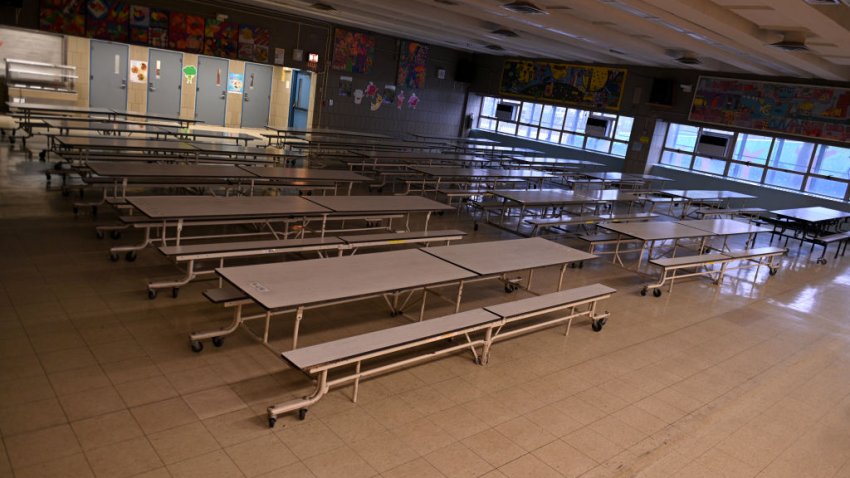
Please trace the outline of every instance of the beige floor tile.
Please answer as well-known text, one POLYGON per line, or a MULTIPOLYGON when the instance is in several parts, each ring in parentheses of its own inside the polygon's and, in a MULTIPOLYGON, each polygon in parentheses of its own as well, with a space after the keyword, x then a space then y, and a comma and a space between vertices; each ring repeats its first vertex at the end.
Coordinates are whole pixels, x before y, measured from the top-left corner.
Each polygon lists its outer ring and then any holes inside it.
POLYGON ((193 458, 174 464, 168 466, 168 470, 173 478, 231 478, 244 476, 233 462, 224 451, 220 450, 193 458))
POLYGON ((67 419, 63 410, 58 401, 54 398, 40 400, 18 405, 0 408, 0 430, 5 437, 67 423, 67 419))
POLYGON ((561 439, 573 447, 591 458, 598 463, 602 463, 616 455, 626 448, 610 440, 593 430, 591 425, 570 433, 561 439))
POLYGON ((69 421, 75 421, 119 410, 125 409, 126 407, 118 392, 111 386, 100 388, 92 389, 72 394, 64 395, 60 397, 60 401, 69 421))
POLYGON ((470 477, 479 476, 495 468, 481 458, 474 452, 461 443, 456 443, 446 447, 435 451, 425 456, 425 459, 447 477, 470 477))
POLYGON ((275 434, 270 433, 226 448, 226 452, 246 477, 255 477, 287 466, 299 461, 297 457, 280 440, 275 434))
MULTIPOLYGON (((267 427, 267 416, 258 414, 246 408, 202 420, 207 429, 223 447, 227 447, 269 434, 273 434, 274 430, 267 427)), ((276 429, 280 430, 284 426, 280 426, 276 429)))
POLYGON ((573 477, 578 476, 596 466, 596 462, 562 440, 557 440, 531 453, 538 459, 564 476, 573 477))
POLYGON ((525 454, 525 450, 501 433, 494 429, 489 429, 462 440, 465 445, 494 467, 497 468, 525 454))
POLYGON ((436 423, 429 418, 425 417, 390 429, 398 438, 421 455, 426 455, 436 450, 444 447, 457 440, 454 437, 436 423))
POLYGON ((103 364, 102 367, 109 378, 114 385, 162 376, 160 369, 148 358, 135 358, 122 361, 103 364))
POLYGON ((51 461, 18 469, 15 472, 15 476, 19 478, 86 478, 95 476, 90 467, 86 458, 82 453, 78 453, 51 461))
POLYGON ((382 425, 388 428, 400 427, 406 424, 417 420, 423 417, 425 413, 410 405, 405 401, 396 397, 390 397, 371 402, 362 406, 362 409, 382 425))
POLYGON ((359 407, 354 409, 346 411, 323 418, 322 421, 337 435, 345 442, 352 442, 381 433, 386 431, 386 427, 382 425, 369 414, 359 407))
POLYGON ((519 417, 496 426, 495 429, 518 445, 526 451, 532 451, 557 439, 555 435, 547 431, 541 426, 525 417, 519 417))
POLYGON ((145 433, 150 434, 169 429, 178 426, 193 423, 198 420, 197 416, 181 398, 178 397, 132 408, 130 411, 145 433))
POLYGON ((315 475, 300 461, 259 476, 258 478, 315 478, 315 475))
POLYGON ((13 469, 42 463, 64 457, 77 454, 82 451, 76 438, 70 426, 65 424, 20 434, 4 439, 8 455, 13 469))
POLYGON ((71 425, 83 449, 88 450, 142 436, 143 432, 132 415, 125 410, 114 412, 74 422, 71 425))
POLYGON ((219 444, 212 435, 208 433, 203 424, 199 422, 179 426, 148 435, 148 439, 162 461, 167 465, 182 461, 220 449, 219 444))
POLYGON ((419 457, 419 453, 413 448, 407 444, 392 433, 388 432, 380 432, 351 442, 351 448, 356 452, 374 469, 382 473, 419 457))
POLYGON ((532 454, 528 454, 502 466, 499 471, 509 478, 554 478, 563 476, 538 458, 532 454))
POLYGON ((373 468, 362 458, 354 451, 347 447, 342 447, 331 451, 322 453, 303 460, 304 463, 317 478, 329 478, 343 476, 354 478, 363 478, 375 475, 378 472, 373 468))
POLYGON ((104 343, 94 344, 90 346, 91 350, 98 362, 102 364, 134 359, 142 357, 146 358, 147 354, 138 344, 135 339, 131 338, 120 340, 116 340, 104 343))
POLYGON ((165 377, 161 376, 117 384, 116 388, 128 407, 134 407, 164 400, 174 397, 178 394, 165 377))
POLYGON ((224 385, 224 382, 218 374, 211 368, 207 366, 193 369, 177 371, 166 374, 167 378, 173 387, 181 394, 187 394, 224 385))
POLYGON ((60 372, 74 369, 93 366, 97 364, 94 356, 88 347, 74 347, 76 348, 39 353, 39 358, 46 373, 51 373, 60 372))
POLYGON ((101 388, 110 385, 109 379, 103 372, 97 365, 48 374, 48 377, 54 389, 59 396, 76 393, 97 388, 101 388))
POLYGON ((192 393, 183 397, 187 404, 189 405, 199 418, 204 419, 238 410, 246 407, 245 403, 227 386, 221 386, 214 388, 192 393))
POLYGON ((134 475, 161 467, 163 464, 145 437, 138 437, 92 449, 85 452, 91 466, 97 476, 129 477, 134 475))
POLYGON ((280 439, 297 457, 303 461, 311 457, 342 447, 344 443, 329 427, 319 420, 308 420, 300 424, 279 429, 280 430, 275 432, 280 439))
POLYGON ((558 437, 564 436, 574 431, 582 426, 580 422, 576 420, 569 414, 562 412, 561 406, 558 403, 549 405, 527 413, 525 417, 549 433, 558 437))
POLYGON ((488 427, 482 420, 470 413, 468 409, 463 406, 459 405, 442 411, 436 414, 429 416, 428 419, 439 426, 455 439, 462 439, 487 429, 488 427))
POLYGON ((632 405, 612 414, 613 416, 627 425, 641 432, 645 435, 650 435, 664 428, 668 423, 636 405, 632 405))
POLYGON ((624 422, 614 416, 609 416, 591 424, 589 428, 622 448, 627 448, 637 443, 648 435, 628 425, 624 422))

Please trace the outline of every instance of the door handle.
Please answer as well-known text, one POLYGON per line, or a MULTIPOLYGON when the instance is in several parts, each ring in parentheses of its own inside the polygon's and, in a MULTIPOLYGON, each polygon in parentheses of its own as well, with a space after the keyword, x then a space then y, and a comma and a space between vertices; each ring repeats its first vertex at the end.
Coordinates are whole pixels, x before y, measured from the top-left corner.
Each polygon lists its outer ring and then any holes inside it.
POLYGON ((121 82, 120 89, 126 89, 127 85, 127 80, 123 80, 122 78, 121 82))
POLYGON ((220 99, 226 99, 226 93, 227 95, 226 91, 222 91, 222 93, 220 99))
POLYGON ((156 87, 155 89, 153 82, 149 82, 149 90, 150 92, 154 92, 156 91, 156 87))
POLYGON ((248 102, 249 100, 248 94, 247 93, 243 93, 243 100, 244 102, 248 102))

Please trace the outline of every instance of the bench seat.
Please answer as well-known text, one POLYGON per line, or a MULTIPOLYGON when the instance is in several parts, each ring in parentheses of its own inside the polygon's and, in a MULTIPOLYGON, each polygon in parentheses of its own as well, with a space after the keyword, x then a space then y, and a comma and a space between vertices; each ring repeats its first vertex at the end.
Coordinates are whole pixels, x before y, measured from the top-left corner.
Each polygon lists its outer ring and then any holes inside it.
POLYGON ((837 260, 839 253, 843 256, 846 251, 847 245, 850 240, 850 231, 839 232, 813 238, 813 242, 814 242, 823 246, 822 255, 816 260, 820 264, 826 264, 827 261, 825 257, 826 252, 829 245, 835 242, 839 243, 836 249, 834 257, 837 260))
POLYGON ((617 291, 600 283, 508 303, 486 307, 327 342, 281 353, 282 360, 311 378, 316 377, 315 389, 311 395, 268 407, 268 420, 270 428, 274 426, 278 416, 289 412, 298 411, 300 418, 304 420, 308 407, 317 403, 331 388, 354 381, 352 401, 356 401, 361 379, 460 350, 470 350, 479 364, 483 365, 488 362, 490 351, 494 341, 567 321, 567 334, 573 318, 584 316, 590 317, 594 331, 600 331, 608 317, 608 313, 598 314, 596 310, 598 301, 609 297, 617 291), (544 322, 504 331, 504 325, 527 319, 541 318, 545 315, 566 309, 570 311, 555 318, 548 317, 544 322), (340 377, 329 379, 329 371, 347 369, 340 377), (368 369, 362 365, 372 359, 386 359, 368 369), (404 355, 389 362, 386 357, 402 351, 404 355), (465 340, 445 340, 462 336, 465 340))
POLYGON ((215 257, 221 257, 217 254, 227 253, 256 252, 270 253, 291 251, 302 248, 336 248, 344 242, 337 237, 312 237, 310 238, 230 242, 203 244, 196 244, 173 246, 161 246, 157 249, 163 254, 170 257, 174 256, 181 260, 186 260, 191 256, 215 255, 215 257))

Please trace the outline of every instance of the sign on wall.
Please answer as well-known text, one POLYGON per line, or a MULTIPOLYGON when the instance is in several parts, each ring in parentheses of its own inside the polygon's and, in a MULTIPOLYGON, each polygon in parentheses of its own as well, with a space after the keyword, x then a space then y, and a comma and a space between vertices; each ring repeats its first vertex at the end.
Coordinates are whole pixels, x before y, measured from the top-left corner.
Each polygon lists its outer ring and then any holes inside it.
POLYGON ((499 89, 502 95, 557 103, 594 109, 601 109, 615 111, 619 110, 627 73, 627 69, 579 65, 545 61, 506 60, 503 65, 503 71, 499 89))
POLYGON ((793 84, 701 76, 695 92, 689 117, 691 121, 825 139, 850 142, 850 89, 833 87, 793 84))

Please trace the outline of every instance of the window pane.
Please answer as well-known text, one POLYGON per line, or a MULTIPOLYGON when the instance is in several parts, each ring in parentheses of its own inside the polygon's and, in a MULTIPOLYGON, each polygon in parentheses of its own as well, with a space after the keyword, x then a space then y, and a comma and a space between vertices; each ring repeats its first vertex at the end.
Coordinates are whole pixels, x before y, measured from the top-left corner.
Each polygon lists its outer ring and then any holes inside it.
POLYGON ((754 182, 760 182, 763 174, 764 168, 755 166, 751 166, 735 163, 731 163, 729 169, 728 176, 731 177, 754 182))
POLYGON ((694 165, 692 169, 694 170, 706 172, 714 174, 722 175, 724 172, 726 161, 707 157, 697 156, 694 161, 694 165))
POLYGON ((583 148, 584 136, 566 133, 563 133, 561 137, 560 143, 579 148, 583 148))
POLYGON ((507 134, 512 135, 516 135, 516 123, 513 123, 500 121, 498 125, 498 132, 507 134))
POLYGON ((797 190, 801 189, 803 179, 803 175, 773 170, 768 170, 765 180, 766 184, 797 190))
POLYGON ((567 113, 565 121, 564 130, 575 132, 584 133, 586 121, 589 115, 588 111, 574 109, 570 108, 567 113))
POLYGON ((633 127, 634 119, 630 117, 624 116, 620 116, 618 120, 614 138, 621 140, 628 141, 633 127))
POLYGON ((550 142, 554 143, 558 143, 560 138, 560 133, 557 131, 541 128, 539 132, 538 139, 542 141, 550 142))
POLYGON ((536 138, 538 130, 538 128, 521 125, 518 128, 517 136, 525 137, 530 138, 536 138))
POLYGON ((585 149, 603 152, 607 153, 610 147, 611 141, 597 138, 588 137, 586 144, 585 149))
POLYGON ((686 151, 694 151, 699 128, 685 125, 669 124, 667 140, 665 147, 672 149, 676 149, 686 151))
POLYGON ((767 161, 770 152, 771 138, 767 137, 749 134, 739 134, 733 154, 733 159, 746 162, 750 162, 764 165, 767 161))
POLYGON ((481 117, 480 116, 478 124, 479 129, 490 131, 494 131, 496 127, 496 120, 489 119, 481 117))
POLYGON ((691 160, 692 156, 689 154, 675 152, 669 151, 664 151, 661 158, 660 162, 663 164, 667 164, 684 168, 690 168, 691 164, 691 160))
POLYGON ((843 199, 847 189, 847 183, 842 181, 836 181, 822 178, 810 177, 807 184, 806 189, 807 192, 843 199))
POLYGON ((611 153, 612 155, 620 157, 625 157, 627 150, 627 144, 619 142, 614 142, 612 146, 611 153))
POLYGON ((542 115, 540 124, 541 126, 555 129, 561 129, 566 110, 564 107, 556 107, 548 105, 544 105, 542 111, 542 115))
POLYGON ((537 125, 539 122, 540 114, 542 109, 542 105, 534 103, 529 103, 525 102, 522 107, 519 122, 524 123, 537 125))
POLYGON ((484 97, 481 104, 481 116, 495 117, 495 112, 496 106, 498 102, 496 98, 490 97, 484 97))
MULTIPOLYGON (((773 151, 770 160, 770 166, 778 168, 801 172, 806 172, 814 149, 814 144, 796 140, 780 139, 776 139, 773 151)), ((796 187, 799 188, 801 184, 796 187)))
POLYGON ((822 145, 818 147, 812 166, 812 172, 818 174, 826 176, 832 176, 836 178, 850 179, 850 148, 844 148, 822 145))

